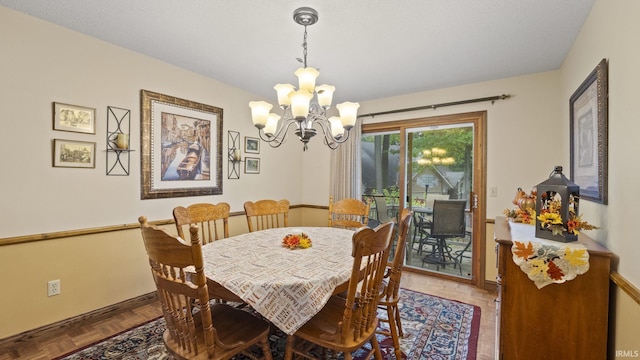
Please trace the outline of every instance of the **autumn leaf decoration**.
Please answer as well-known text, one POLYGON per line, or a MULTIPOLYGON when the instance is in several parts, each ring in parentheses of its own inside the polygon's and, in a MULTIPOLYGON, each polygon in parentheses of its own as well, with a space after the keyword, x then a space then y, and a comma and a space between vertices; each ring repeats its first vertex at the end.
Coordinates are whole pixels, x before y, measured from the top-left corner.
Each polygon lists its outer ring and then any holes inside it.
POLYGON ((530 242, 525 243, 516 241, 514 243, 514 249, 512 249, 513 253, 517 256, 524 259, 527 259, 534 254, 533 249, 532 243, 530 242))
POLYGON ((556 280, 561 280, 565 275, 561 269, 552 261, 551 260, 548 264, 547 274, 551 279, 556 280))

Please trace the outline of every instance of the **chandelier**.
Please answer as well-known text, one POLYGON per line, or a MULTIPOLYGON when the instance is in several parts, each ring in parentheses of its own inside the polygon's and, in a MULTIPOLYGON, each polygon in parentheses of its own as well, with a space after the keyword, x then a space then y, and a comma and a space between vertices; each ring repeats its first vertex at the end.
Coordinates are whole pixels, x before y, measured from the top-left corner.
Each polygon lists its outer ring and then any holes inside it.
POLYGON ((312 67, 307 67, 307 26, 315 24, 318 20, 318 12, 310 7, 301 7, 294 11, 293 18, 296 23, 304 26, 303 51, 303 59, 296 59, 304 65, 294 73, 298 79, 298 91, 292 84, 278 84, 273 88, 276 89, 279 106, 283 111, 282 116, 271 112, 273 105, 264 101, 253 101, 249 103, 251 110, 253 123, 258 129, 260 138, 272 147, 278 147, 285 142, 289 128, 294 127, 294 132, 303 144, 303 150, 307 150, 309 140, 317 134, 316 123, 324 135, 324 142, 330 149, 336 149, 339 144, 347 141, 351 128, 355 125, 359 103, 345 102, 337 105, 339 117, 335 116, 327 117, 327 110, 330 108, 335 87, 326 84, 315 86, 316 79, 319 75, 319 71, 312 67))

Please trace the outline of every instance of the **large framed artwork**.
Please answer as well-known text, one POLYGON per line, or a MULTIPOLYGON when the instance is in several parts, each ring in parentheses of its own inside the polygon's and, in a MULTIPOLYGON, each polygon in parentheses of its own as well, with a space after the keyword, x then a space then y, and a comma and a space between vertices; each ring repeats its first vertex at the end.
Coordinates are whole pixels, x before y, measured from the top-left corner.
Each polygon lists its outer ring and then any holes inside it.
POLYGON ((598 203, 607 204, 608 160, 608 115, 608 77, 607 60, 603 59, 570 98, 570 152, 571 180, 580 186, 580 195, 582 199, 593 201, 598 203))
POLYGON ((223 109, 216 107, 141 89, 141 199, 149 199, 222 194, 222 143, 223 109))

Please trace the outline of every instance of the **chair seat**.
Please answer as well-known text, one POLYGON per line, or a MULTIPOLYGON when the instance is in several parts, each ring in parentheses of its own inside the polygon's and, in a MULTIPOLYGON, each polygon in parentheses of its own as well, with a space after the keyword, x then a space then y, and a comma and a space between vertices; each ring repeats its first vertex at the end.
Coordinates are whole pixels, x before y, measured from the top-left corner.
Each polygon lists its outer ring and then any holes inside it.
MULTIPOLYGON (((339 337, 340 323, 342 322, 345 309, 345 299, 339 296, 333 295, 322 310, 296 332, 296 336, 305 340, 313 340, 314 343, 322 347, 336 350, 342 352, 352 352, 361 348, 363 344, 369 337, 362 337, 354 339, 350 334, 342 343, 339 337)), ((377 327, 377 320, 373 326, 377 327)))
MULTIPOLYGON (((216 350, 216 358, 222 359, 230 357, 238 353, 240 348, 246 349, 255 344, 256 341, 246 342, 246 339, 258 339, 269 333, 269 324, 246 311, 237 309, 226 304, 211 304, 211 316, 216 328, 218 338, 222 344, 216 350)), ((208 359, 203 331, 198 331, 197 336, 197 344, 199 351, 198 356, 194 358, 192 354, 183 351, 178 343, 171 339, 168 329, 164 331, 163 338, 166 346, 172 349, 176 356, 186 359, 208 359)), ((194 316, 194 321, 199 330, 202 326, 200 316, 194 316)))

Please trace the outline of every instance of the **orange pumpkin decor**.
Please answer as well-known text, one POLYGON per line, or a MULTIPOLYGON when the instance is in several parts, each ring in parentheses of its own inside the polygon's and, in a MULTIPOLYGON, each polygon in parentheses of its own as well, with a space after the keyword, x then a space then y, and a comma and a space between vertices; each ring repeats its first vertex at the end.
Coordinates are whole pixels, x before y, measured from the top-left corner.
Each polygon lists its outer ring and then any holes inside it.
POLYGON ((521 189, 523 188, 518 188, 515 196, 513 200, 513 204, 518 206, 521 210, 525 211, 528 209, 535 209, 536 195, 537 192, 535 188, 530 192, 532 193, 528 195, 521 189))

